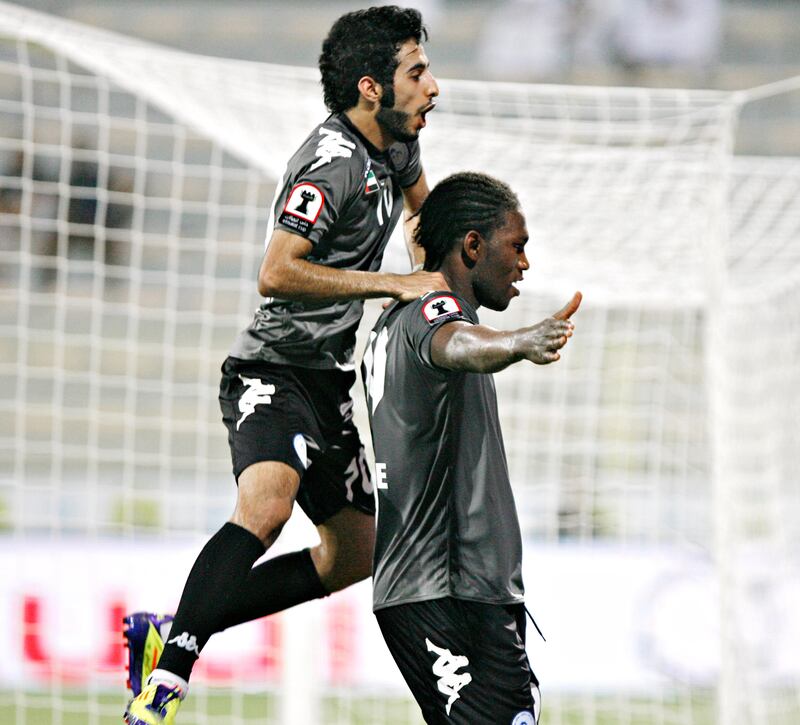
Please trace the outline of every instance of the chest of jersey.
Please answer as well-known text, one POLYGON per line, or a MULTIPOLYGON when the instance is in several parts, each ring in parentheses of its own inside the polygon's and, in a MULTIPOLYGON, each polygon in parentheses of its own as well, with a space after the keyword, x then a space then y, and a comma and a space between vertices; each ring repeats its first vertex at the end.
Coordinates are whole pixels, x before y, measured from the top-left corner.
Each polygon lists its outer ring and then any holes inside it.
POLYGON ((312 253, 312 258, 329 264, 353 267, 364 270, 376 269, 385 248, 398 221, 402 208, 402 192, 390 166, 368 159, 360 186, 351 196, 343 207, 337 220, 319 242, 312 253))

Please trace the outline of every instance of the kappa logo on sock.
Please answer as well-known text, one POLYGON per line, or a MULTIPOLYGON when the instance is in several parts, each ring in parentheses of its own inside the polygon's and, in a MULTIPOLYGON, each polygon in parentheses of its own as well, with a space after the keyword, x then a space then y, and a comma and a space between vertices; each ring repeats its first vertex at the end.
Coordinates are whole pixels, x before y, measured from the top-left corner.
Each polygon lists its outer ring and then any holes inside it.
POLYGON ((458 669, 469 666, 469 661, 467 657, 462 655, 453 655, 449 650, 437 647, 426 638, 425 640, 428 651, 436 653, 438 657, 432 667, 433 674, 440 678, 437 683, 438 690, 449 697, 446 707, 446 712, 449 717, 452 705, 460 696, 460 690, 471 682, 473 677, 468 673, 456 673, 458 669))
POLYGON ((168 641, 168 644, 173 644, 188 651, 193 653, 199 657, 199 650, 197 644, 196 636, 192 635, 185 631, 179 635, 168 641))

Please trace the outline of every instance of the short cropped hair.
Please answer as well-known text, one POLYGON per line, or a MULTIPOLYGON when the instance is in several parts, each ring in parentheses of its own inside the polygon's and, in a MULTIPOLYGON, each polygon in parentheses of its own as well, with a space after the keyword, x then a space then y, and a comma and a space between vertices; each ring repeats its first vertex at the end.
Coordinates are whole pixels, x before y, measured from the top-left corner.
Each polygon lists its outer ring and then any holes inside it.
POLYGON ((335 22, 323 44, 319 62, 325 104, 332 113, 341 112, 357 105, 359 97, 358 82, 361 77, 370 76, 383 86, 385 92, 384 101, 387 106, 393 106, 393 81, 398 62, 396 56, 402 44, 410 38, 419 42, 427 39, 427 31, 423 24, 420 12, 414 9, 405 9, 394 6, 379 6, 347 13, 335 22))
POLYGON ((446 257, 456 245, 460 245, 469 231, 477 231, 484 239, 488 239, 505 223, 507 214, 520 208, 519 199, 506 183, 485 174, 474 172, 462 172, 450 176, 438 183, 430 193, 419 211, 419 221, 415 231, 414 239, 426 252, 424 268, 430 271, 438 269, 446 257))

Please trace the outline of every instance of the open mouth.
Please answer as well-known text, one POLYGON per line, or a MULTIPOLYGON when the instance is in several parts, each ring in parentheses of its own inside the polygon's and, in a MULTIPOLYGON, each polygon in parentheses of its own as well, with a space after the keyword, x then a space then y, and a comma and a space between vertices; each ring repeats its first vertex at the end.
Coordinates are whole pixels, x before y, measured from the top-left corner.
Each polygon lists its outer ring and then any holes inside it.
POLYGON ((425 118, 427 114, 436 108, 436 104, 433 102, 422 108, 419 112, 420 117, 421 116, 423 123, 425 122, 425 118))

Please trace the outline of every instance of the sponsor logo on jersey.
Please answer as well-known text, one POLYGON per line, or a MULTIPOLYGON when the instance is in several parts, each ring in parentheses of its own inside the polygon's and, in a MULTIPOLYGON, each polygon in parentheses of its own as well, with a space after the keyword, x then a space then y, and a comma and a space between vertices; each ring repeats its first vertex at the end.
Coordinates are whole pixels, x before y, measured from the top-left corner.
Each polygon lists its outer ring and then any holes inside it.
POLYGON ((437 686, 438 690, 449 698, 445 708, 448 716, 454 702, 460 698, 460 690, 472 681, 471 675, 466 672, 458 674, 457 670, 470 665, 467 657, 462 655, 454 655, 447 649, 439 648, 426 637, 425 642, 429 652, 433 652, 439 656, 432 666, 434 676, 438 677, 437 686))
POLYGON ((307 236, 318 218, 324 205, 324 195, 318 187, 308 182, 303 182, 294 186, 290 192, 278 222, 283 225, 302 235, 307 236))
POLYGON ((341 131, 337 131, 320 126, 318 133, 323 137, 320 141, 315 152, 315 156, 319 159, 308 170, 313 171, 330 162, 336 157, 347 158, 352 157, 352 153, 356 146, 353 142, 346 140, 341 131))
POLYGON ((515 716, 511 722, 511 725, 537 725, 533 714, 528 711, 522 711, 515 716))
POLYGON ((443 320, 462 315, 462 310, 458 302, 454 297, 440 295, 432 298, 425 303, 422 308, 422 314, 431 326, 443 320))
POLYGON ((380 188, 380 184, 373 170, 369 169, 366 174, 364 191, 368 195, 379 190, 380 188))
POLYGON ((255 407, 260 404, 271 404, 271 396, 275 394, 275 386, 272 384, 268 384, 257 378, 248 378, 242 375, 238 375, 247 388, 239 399, 238 407, 242 415, 237 423, 236 429, 238 430, 247 417, 255 411, 255 407))

